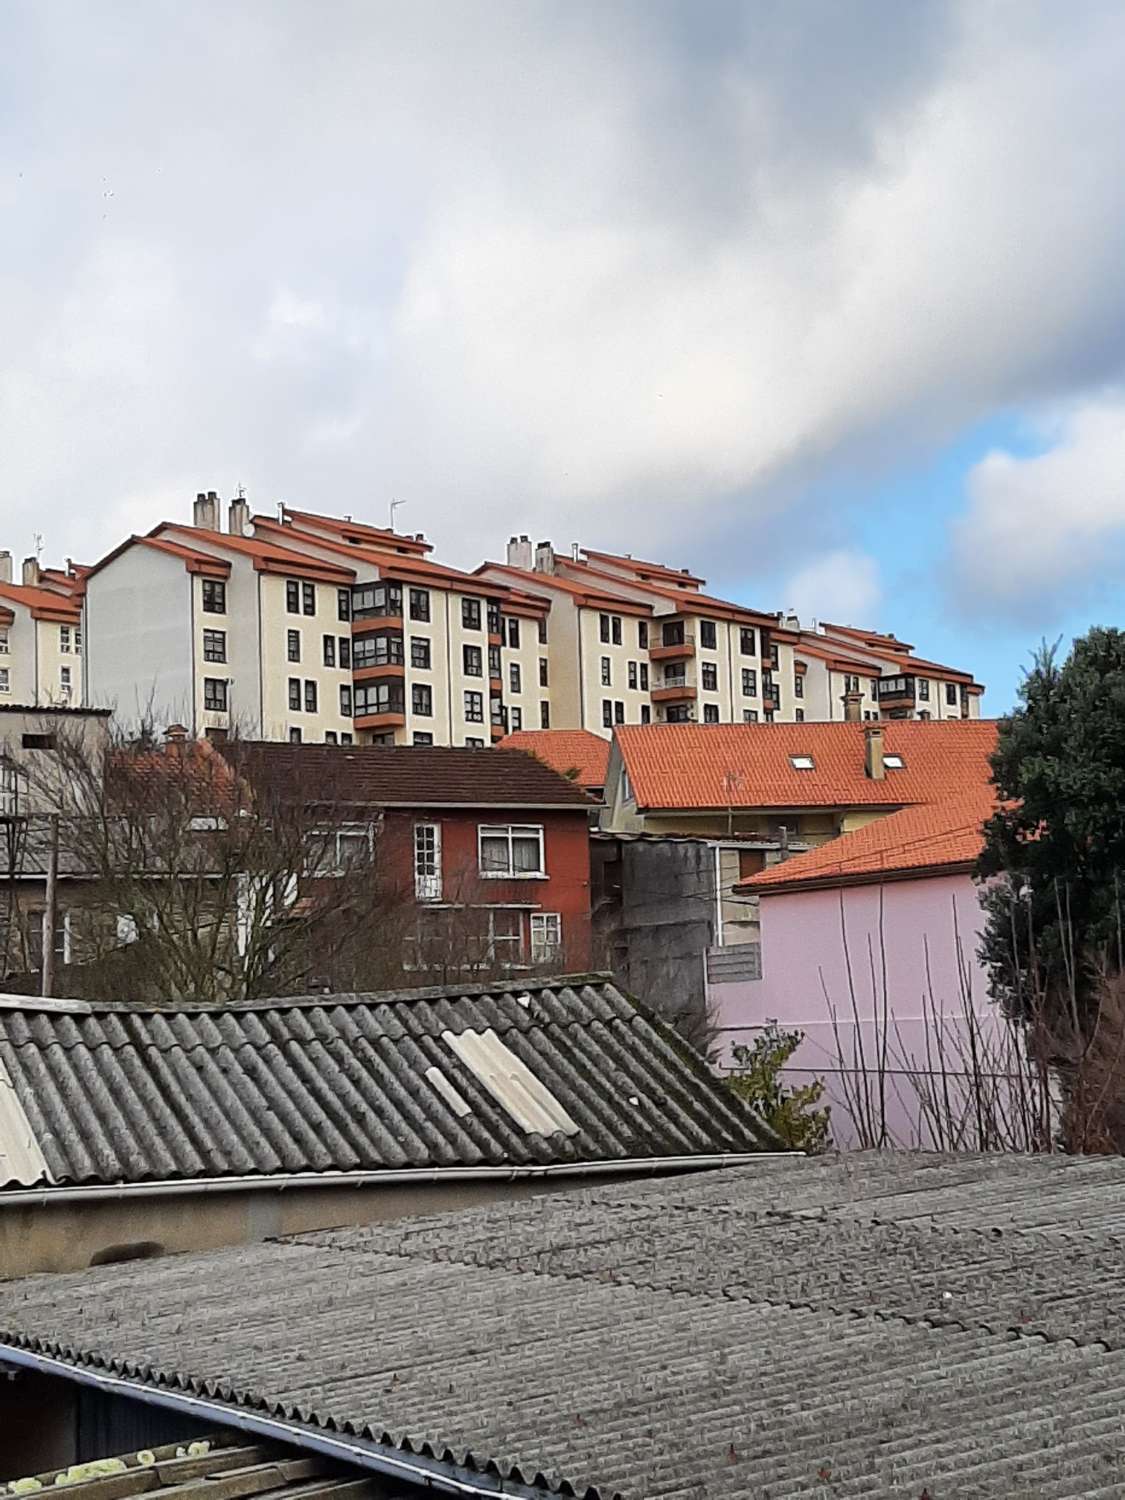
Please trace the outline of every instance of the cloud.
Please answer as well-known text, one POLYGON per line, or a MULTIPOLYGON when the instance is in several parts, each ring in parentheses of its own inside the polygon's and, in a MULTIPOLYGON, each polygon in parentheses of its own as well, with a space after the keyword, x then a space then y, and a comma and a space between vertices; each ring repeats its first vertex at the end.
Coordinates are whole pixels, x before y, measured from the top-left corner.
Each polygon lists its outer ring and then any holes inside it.
POLYGON ((1125 548, 1125 393, 1114 392, 1072 406, 1042 420, 1037 433, 1042 451, 1027 457, 1000 450, 989 452, 970 472, 967 481, 968 509, 954 527, 954 546, 962 588, 982 606, 994 612, 1039 619, 1084 593, 1099 575, 1118 573, 1125 548))
POLYGON ((48 550, 90 556, 113 545, 148 493, 155 522, 168 494, 241 485, 264 511, 280 499, 383 517, 391 495, 409 500, 402 523, 431 533, 442 556, 468 563, 494 551, 511 529, 632 547, 642 516, 646 548, 712 572, 750 545, 756 523, 785 505, 817 528, 797 481, 863 454, 935 442, 994 407, 1072 397, 1125 375, 1125 179, 1115 160, 1125 121, 1125 18, 1118 5, 1090 0, 1080 10, 1003 0, 775 4, 481 0, 471 7, 372 0, 249 0, 224 10, 107 0, 92 8, 13 0, 0 19, 0 159, 0 295, 7 317, 0 363, 0 444, 9 546, 47 528, 48 550))
POLYGON ((805 623, 818 619, 876 629, 876 613, 883 597, 878 564, 874 558, 858 550, 845 548, 831 551, 814 559, 791 576, 785 585, 780 603, 787 610, 795 610, 805 623))

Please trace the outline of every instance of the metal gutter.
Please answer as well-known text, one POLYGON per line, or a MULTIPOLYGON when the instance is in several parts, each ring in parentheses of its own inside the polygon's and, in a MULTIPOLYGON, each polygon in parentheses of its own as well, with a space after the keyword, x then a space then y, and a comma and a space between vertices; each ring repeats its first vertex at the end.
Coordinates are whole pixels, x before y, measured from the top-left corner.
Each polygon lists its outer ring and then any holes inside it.
POLYGON ((675 1172, 708 1170, 753 1164, 764 1159, 802 1154, 766 1150, 757 1152, 630 1159, 573 1164, 568 1163, 515 1167, 450 1167, 246 1175, 207 1179, 165 1179, 144 1182, 25 1188, 9 1191, 0 1188, 0 1207, 45 1206, 55 1203, 111 1201, 133 1198, 184 1196, 250 1191, 285 1191, 304 1188, 343 1187, 389 1187, 402 1185, 486 1182, 509 1182, 628 1175, 657 1176, 675 1172))
POLYGON ((63 1378, 104 1391, 259 1436, 284 1442, 436 1492, 458 1496, 494 1497, 500 1494, 543 1498, 543 1488, 494 1477, 461 1478, 466 1471, 449 1462, 406 1453, 371 1439, 338 1435, 323 1429, 259 1414, 237 1406, 106 1373, 1 1342, 0 1361, 14 1367, 63 1378))

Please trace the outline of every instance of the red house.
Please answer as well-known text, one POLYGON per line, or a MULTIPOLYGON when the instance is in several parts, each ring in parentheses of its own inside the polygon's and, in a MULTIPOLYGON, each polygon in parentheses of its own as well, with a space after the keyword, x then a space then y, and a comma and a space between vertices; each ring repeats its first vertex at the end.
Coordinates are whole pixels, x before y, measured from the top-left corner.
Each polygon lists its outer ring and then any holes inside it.
POLYGON ((381 878, 412 907, 413 966, 423 971, 480 966, 577 972, 590 967, 590 904, 589 797, 582 789, 529 754, 517 750, 440 747, 341 746, 260 742, 240 745, 230 754, 251 784, 321 804, 358 830, 377 826, 376 864, 381 878))

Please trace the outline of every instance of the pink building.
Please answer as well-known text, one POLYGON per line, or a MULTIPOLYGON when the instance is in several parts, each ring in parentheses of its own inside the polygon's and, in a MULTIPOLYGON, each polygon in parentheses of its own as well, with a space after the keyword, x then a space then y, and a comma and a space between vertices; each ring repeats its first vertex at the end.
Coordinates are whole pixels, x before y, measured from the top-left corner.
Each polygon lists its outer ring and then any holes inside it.
POLYGON ((730 1066, 734 1047, 751 1041, 769 1020, 805 1036, 791 1063, 792 1081, 823 1078, 832 1108, 832 1135, 840 1148, 881 1144, 972 1149, 1002 1143, 1027 1144, 1020 1047, 988 997, 986 975, 976 954, 984 917, 971 871, 981 848, 981 823, 993 808, 990 788, 978 786, 956 798, 904 809, 754 876, 738 888, 760 899, 762 979, 711 986, 710 997, 721 1032, 721 1065, 730 1066))

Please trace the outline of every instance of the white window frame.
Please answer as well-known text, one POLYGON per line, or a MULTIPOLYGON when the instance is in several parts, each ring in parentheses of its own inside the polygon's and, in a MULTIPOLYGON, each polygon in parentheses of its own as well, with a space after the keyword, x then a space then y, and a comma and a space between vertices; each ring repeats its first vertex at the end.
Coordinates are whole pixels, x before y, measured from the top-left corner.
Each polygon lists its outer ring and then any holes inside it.
POLYGON ((59 647, 60 653, 66 654, 70 654, 71 650, 71 631, 69 625, 59 625, 59 647))
POLYGON ((0 654, 10 654, 10 650, 9 627, 4 626, 0 628, 0 654))
POLYGON ((480 824, 478 828, 478 869, 482 879, 531 880, 546 878, 544 829, 542 825, 511 824, 507 825, 490 825, 480 824), (535 838, 538 844, 538 866, 535 870, 518 871, 514 869, 513 851, 515 838, 535 838), (483 846, 486 839, 506 839, 508 860, 506 868, 498 869, 486 868, 483 858, 483 846))
POLYGON ((20 775, 18 767, 12 762, 0 759, 0 815, 15 816, 18 811, 20 796, 20 775))
POLYGON ((440 823, 420 822, 414 824, 413 845, 414 875, 416 900, 425 902, 440 901, 443 893, 442 870, 442 832, 440 823))
POLYGON ((530 956, 532 965, 554 963, 559 959, 562 949, 562 925, 561 914, 550 912, 532 912, 530 919, 530 956))
POLYGON ((0 667, 0 693, 10 693, 10 669, 6 667, 0 667))
POLYGON ((310 837, 315 840, 323 837, 326 832, 331 832, 331 843, 319 851, 321 858, 319 863, 313 863, 311 859, 306 861, 306 874, 315 878, 340 878, 351 868, 346 853, 347 845, 362 842, 364 846, 364 856, 367 861, 372 860, 374 844, 374 830, 371 823, 343 823, 334 830, 314 829, 310 837), (326 868, 328 859, 332 861, 331 866, 326 868))

